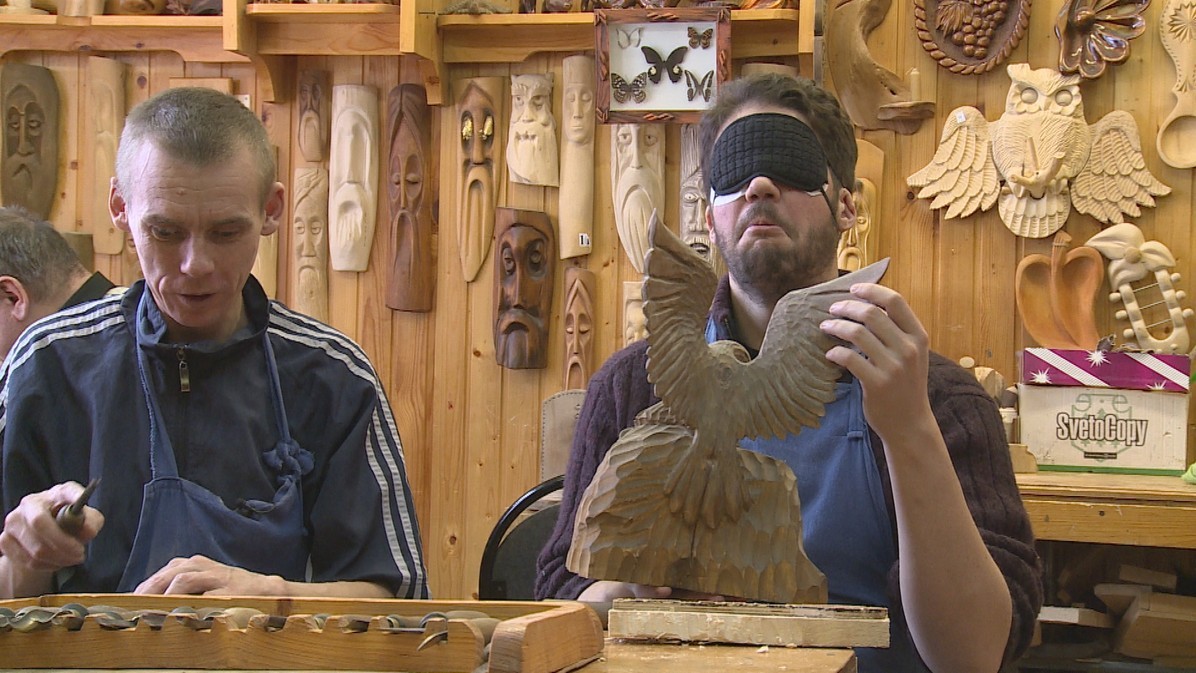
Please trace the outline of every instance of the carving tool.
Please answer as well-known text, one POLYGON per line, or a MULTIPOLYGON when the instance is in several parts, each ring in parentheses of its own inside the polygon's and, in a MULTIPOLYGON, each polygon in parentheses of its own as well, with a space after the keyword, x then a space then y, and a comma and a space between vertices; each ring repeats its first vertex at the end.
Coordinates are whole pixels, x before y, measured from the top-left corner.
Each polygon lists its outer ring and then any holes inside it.
POLYGON ((100 478, 93 478, 75 501, 61 508, 56 515, 57 524, 63 531, 73 535, 78 533, 82 527, 85 518, 83 511, 88 501, 98 485, 100 478))

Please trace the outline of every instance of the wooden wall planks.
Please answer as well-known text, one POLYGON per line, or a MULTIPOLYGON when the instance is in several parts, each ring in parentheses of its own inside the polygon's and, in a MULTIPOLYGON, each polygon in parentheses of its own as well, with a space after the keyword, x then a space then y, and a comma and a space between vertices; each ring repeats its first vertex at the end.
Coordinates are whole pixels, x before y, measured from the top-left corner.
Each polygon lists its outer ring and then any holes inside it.
MULTIPOLYGON (((594 349, 599 363, 623 345, 621 283, 639 278, 618 243, 611 203, 609 129, 600 126, 595 143, 595 223, 591 255, 559 262, 551 318, 548 368, 536 371, 507 371, 495 364, 493 338, 494 272, 491 252, 476 282, 464 284, 456 252, 458 121, 451 103, 435 112, 430 193, 439 197, 435 311, 425 314, 390 311, 383 302, 393 240, 384 185, 379 185, 379 221, 369 270, 361 273, 330 272, 330 322, 363 345, 385 383, 405 447, 408 473, 420 520, 433 593, 438 598, 469 598, 476 592, 478 565, 486 536, 507 505, 538 481, 539 401, 561 389, 564 267, 579 264, 596 274, 594 349)), ((905 294, 928 329, 933 348, 956 360, 966 354, 1016 380, 1016 350, 1030 343, 1017 317, 1012 293, 1014 268, 1025 253, 1049 253, 1050 240, 1019 240, 1004 227, 995 210, 960 221, 946 221, 910 192, 903 180, 931 158, 947 115, 958 105, 975 105, 992 121, 1001 114, 1009 82, 1003 66, 977 78, 953 75, 938 66, 923 50, 913 28, 913 5, 896 2, 870 41, 876 60, 898 74, 917 66, 925 89, 938 104, 935 118, 910 137, 883 131, 860 133, 885 152, 885 174, 871 241, 878 255, 894 258, 886 282, 905 294)), ((1148 237, 1166 243, 1179 260, 1180 288, 1194 293, 1191 214, 1196 208, 1196 172, 1166 167, 1154 151, 1154 132, 1173 104, 1170 88, 1175 72, 1158 39, 1159 4, 1147 9, 1148 32, 1131 43, 1130 59, 1082 86, 1089 123, 1115 109, 1129 110, 1138 121, 1148 167, 1174 191, 1135 221, 1148 237)), ((188 64, 172 53, 113 55, 128 65, 129 106, 166 87, 170 77, 230 77, 239 93, 250 92, 278 148, 280 172, 286 183, 299 157, 291 148, 296 120, 293 101, 265 106, 251 66, 188 64)), ((22 53, 19 59, 53 67, 63 88, 66 119, 63 135, 62 195, 52 215, 59 229, 90 231, 110 224, 91 222, 77 175, 79 163, 89 161, 92 150, 79 142, 84 130, 79 98, 85 55, 22 53)), ((376 85, 384 106, 388 91, 401 81, 420 81, 418 63, 411 57, 296 57, 291 85, 300 69, 329 69, 334 82, 376 85)), ((560 126, 563 52, 535 55, 520 64, 452 65, 442 74, 448 79, 550 71, 554 75, 553 110, 560 126)), ((1028 33, 1011 58, 1038 67, 1056 67, 1058 46, 1052 31, 1061 0, 1035 6, 1028 33)), ((555 219, 557 189, 510 184, 499 147, 495 169, 499 205, 543 210, 555 219)), ((675 226, 678 213, 679 130, 668 129, 665 220, 675 226)), ((279 230, 279 296, 285 301, 292 270, 289 222, 279 230)), ((1077 245, 1101 229, 1093 218, 1073 213, 1066 227, 1077 245)), ((98 255, 97 268, 116 280, 133 281, 121 258, 98 255)), ((1101 301, 1096 314, 1102 333, 1121 332, 1110 306, 1101 301)), ((509 111, 509 83, 499 107, 509 111)), ((507 136, 505 113, 500 115, 501 137, 507 136)))

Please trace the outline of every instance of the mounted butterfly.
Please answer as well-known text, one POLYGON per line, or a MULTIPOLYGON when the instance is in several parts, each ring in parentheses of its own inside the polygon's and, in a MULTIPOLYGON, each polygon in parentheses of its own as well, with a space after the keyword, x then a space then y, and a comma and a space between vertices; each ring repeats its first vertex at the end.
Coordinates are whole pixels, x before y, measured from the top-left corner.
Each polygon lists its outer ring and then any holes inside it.
POLYGON ((730 9, 723 7, 640 10, 595 10, 597 79, 596 116, 602 123, 628 123, 695 122, 715 98, 719 84, 730 79, 730 9))

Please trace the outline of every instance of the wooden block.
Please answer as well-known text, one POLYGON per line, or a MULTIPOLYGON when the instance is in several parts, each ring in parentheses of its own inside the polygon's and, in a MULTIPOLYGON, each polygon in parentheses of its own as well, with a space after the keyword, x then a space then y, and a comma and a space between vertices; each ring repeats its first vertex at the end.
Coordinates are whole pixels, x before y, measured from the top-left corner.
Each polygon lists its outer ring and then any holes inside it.
POLYGON ((608 617, 610 637, 639 640, 728 643, 808 647, 887 647, 889 643, 889 621, 887 609, 876 607, 825 605, 789 605, 621 599, 614 601, 608 617))
POLYGON ((1172 573, 1151 570, 1135 566, 1124 564, 1120 566, 1118 579, 1123 582, 1134 584, 1148 585, 1154 588, 1169 592, 1175 592, 1178 577, 1172 573))
POLYGON ((1026 444, 1016 443, 1010 443, 1009 447, 1014 473, 1035 473, 1039 470, 1035 457, 1030 453, 1026 444))
POLYGON ((1136 598, 1117 627, 1114 634, 1114 651, 1129 656, 1145 658, 1168 657, 1196 658, 1196 598, 1154 593, 1149 593, 1136 598))
POLYGON ((1114 620, 1110 615, 1092 609, 1080 607, 1043 606, 1038 616, 1038 622, 1044 623, 1073 625, 1112 629, 1114 625, 1114 620))
POLYGON ((1150 594, 1152 590, 1150 586, 1135 584, 1101 583, 1094 586, 1094 593, 1106 606, 1109 613, 1115 617, 1120 617, 1126 612, 1135 599, 1140 596, 1150 594))
POLYGON ((208 88, 229 95, 234 94, 233 85, 233 79, 222 77, 194 78, 181 77, 171 77, 169 80, 169 88, 184 87, 197 87, 208 88))

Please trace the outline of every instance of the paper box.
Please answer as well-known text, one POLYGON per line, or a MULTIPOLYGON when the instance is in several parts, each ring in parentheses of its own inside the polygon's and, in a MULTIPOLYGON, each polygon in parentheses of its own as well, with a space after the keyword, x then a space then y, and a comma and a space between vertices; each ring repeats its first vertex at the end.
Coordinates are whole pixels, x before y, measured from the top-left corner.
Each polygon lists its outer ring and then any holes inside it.
POLYGON ((1023 350, 1019 400, 1021 441, 1026 444, 1042 469, 1157 474, 1182 474, 1187 466, 1187 427, 1190 374, 1189 356, 1032 348, 1023 350))

